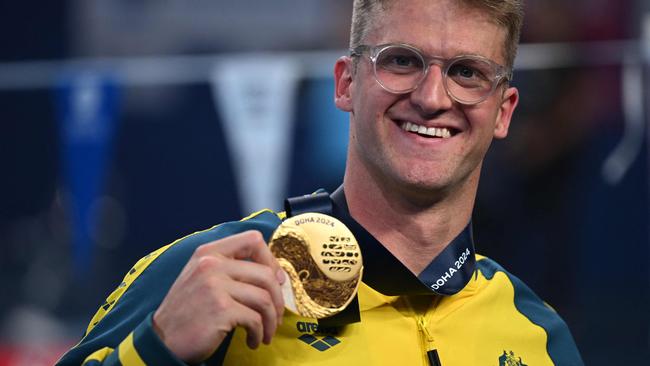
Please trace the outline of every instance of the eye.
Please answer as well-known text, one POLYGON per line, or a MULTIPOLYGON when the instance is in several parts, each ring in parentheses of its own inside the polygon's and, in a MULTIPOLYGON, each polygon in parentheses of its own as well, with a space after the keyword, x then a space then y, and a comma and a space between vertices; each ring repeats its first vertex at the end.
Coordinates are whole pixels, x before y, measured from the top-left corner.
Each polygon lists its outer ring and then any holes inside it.
POLYGON ((458 75, 462 77, 469 78, 473 77, 475 75, 475 71, 472 69, 468 67, 461 65, 457 68, 459 69, 456 71, 458 75))
POLYGON ((467 79, 484 78, 480 71, 471 66, 463 64, 457 63, 451 66, 448 72, 448 75, 453 78, 457 77, 467 79))
POLYGON ((421 57, 411 50, 400 47, 392 47, 384 50, 378 55, 376 63, 379 68, 390 72, 403 74, 404 73, 420 72, 423 68, 423 63, 421 57))
POLYGON ((399 67, 410 67, 414 65, 415 63, 413 57, 411 57, 403 55, 396 55, 392 56, 392 59, 389 59, 389 62, 399 67))
POLYGON ((495 72, 489 63, 473 59, 458 59, 448 68, 447 77, 459 85, 464 87, 471 88, 477 87, 486 88, 490 86, 495 76, 495 72))

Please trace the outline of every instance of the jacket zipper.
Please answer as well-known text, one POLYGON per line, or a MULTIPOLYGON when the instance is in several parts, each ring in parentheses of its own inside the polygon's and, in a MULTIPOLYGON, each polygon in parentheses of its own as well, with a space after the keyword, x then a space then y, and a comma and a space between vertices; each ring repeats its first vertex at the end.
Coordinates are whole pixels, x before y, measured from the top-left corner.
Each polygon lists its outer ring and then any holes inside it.
POLYGON ((416 321, 420 335, 421 342, 424 360, 424 365, 428 365, 432 366, 429 354, 428 354, 434 342, 434 339, 432 335, 427 326, 427 322, 424 316, 416 316, 416 321))
POLYGON ((405 298, 417 325, 423 356, 423 364, 430 366, 441 366, 437 350, 435 348, 435 340, 432 333, 429 329, 429 320, 433 317, 433 313, 436 309, 440 300, 440 297, 435 297, 432 302, 423 313, 418 312, 408 297, 405 298))

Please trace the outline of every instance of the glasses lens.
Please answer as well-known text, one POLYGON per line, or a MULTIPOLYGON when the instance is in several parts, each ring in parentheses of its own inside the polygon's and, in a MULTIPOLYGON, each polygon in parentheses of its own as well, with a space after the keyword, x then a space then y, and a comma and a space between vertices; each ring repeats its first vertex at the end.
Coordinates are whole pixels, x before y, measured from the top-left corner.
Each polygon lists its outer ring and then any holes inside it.
POLYGON ((446 83, 449 92, 456 98, 461 101, 468 102, 477 102, 482 100, 491 93, 497 72, 494 66, 485 60, 470 58, 461 58, 453 62, 448 66, 446 83))
POLYGON ((422 56, 418 53, 408 48, 399 46, 390 46, 381 50, 376 57, 375 68, 375 73, 378 81, 387 89, 394 92, 405 92, 414 89, 420 81, 424 73, 424 62, 422 56))

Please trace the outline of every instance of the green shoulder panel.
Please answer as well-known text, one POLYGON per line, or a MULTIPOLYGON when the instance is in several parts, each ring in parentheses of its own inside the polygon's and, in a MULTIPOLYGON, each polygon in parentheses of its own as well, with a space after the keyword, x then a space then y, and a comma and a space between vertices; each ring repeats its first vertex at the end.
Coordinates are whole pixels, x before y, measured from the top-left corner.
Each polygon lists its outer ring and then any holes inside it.
POLYGON ((477 269, 490 281, 498 271, 505 274, 513 285, 515 293, 514 301, 516 309, 533 323, 543 328, 548 337, 547 346, 547 350, 550 357, 555 365, 570 366, 580 366, 584 365, 572 336, 566 324, 561 318, 551 307, 546 304, 525 284, 517 277, 511 274, 498 264, 489 258, 483 258, 478 260, 477 265, 477 269))
POLYGON ((197 247, 203 244, 245 231, 252 230, 259 230, 267 241, 281 221, 280 215, 268 210, 263 210, 239 221, 224 223, 203 231, 197 232, 180 239, 149 254, 138 261, 125 276, 123 280, 94 315, 81 341, 63 356, 57 365, 81 365, 86 356, 106 347, 115 348, 159 306, 174 281, 197 247))

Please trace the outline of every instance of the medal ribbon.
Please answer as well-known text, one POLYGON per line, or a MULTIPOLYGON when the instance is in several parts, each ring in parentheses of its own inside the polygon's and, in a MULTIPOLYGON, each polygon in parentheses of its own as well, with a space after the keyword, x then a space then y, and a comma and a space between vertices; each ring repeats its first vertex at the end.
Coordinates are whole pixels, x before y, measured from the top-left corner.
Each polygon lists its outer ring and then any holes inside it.
POLYGON ((380 292, 386 295, 396 296, 401 295, 419 295, 436 293, 442 295, 454 295, 463 289, 471 279, 475 269, 475 253, 471 223, 454 239, 447 246, 418 276, 414 275, 375 238, 350 216, 342 185, 331 196, 334 205, 332 214, 344 223, 352 231, 360 245, 362 254, 365 258, 363 282, 380 292))

